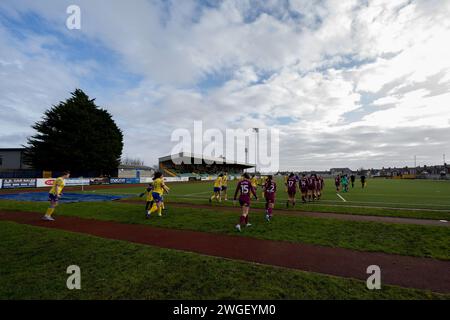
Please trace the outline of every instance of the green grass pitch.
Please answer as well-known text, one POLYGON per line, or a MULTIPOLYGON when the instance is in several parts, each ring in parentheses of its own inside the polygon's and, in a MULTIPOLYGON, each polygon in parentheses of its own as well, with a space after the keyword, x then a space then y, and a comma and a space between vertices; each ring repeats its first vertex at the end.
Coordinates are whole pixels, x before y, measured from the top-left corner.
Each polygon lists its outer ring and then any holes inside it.
MULTIPOLYGON (((377 292, 367 290, 361 281, 203 256, 196 254, 163 249, 52 230, 0 222, 0 276, 3 284, 0 289, 0 299, 37 299, 41 298, 86 299, 142 298, 153 299, 292 299, 449 299, 450 295, 441 295, 419 290, 387 286, 377 292), (78 292, 65 289, 65 266, 75 261, 85 267, 84 289, 78 292)), ((238 236, 305 243, 358 250, 449 260, 450 232, 447 227, 440 227, 352 221, 297 216, 277 215, 277 208, 284 208, 286 199, 283 181, 279 180, 274 222, 267 225, 261 212, 250 212, 254 226, 238 236)), ((166 216, 143 219, 143 199, 136 197, 146 186, 106 189, 84 190, 88 192, 129 195, 133 199, 141 199, 141 203, 122 203, 118 202, 61 204, 55 215, 63 215, 136 224, 147 224, 163 228, 182 229, 224 234, 237 234, 233 228, 240 213, 229 209, 233 205, 232 201, 206 208, 171 207, 171 203, 207 204, 212 191, 212 182, 169 183, 171 190, 165 197, 168 209, 166 216)), ((340 193, 345 202, 336 195, 333 181, 327 180, 323 199, 319 202, 303 205, 299 203, 295 210, 334 212, 363 215, 391 216, 427 219, 450 219, 450 182, 439 181, 370 179, 365 190, 358 183, 347 193, 340 193)), ((44 212, 48 204, 1 200, 0 210, 15 210, 44 212)), ((232 199, 236 182, 232 181, 229 185, 228 198, 232 199)), ((263 202, 252 202, 252 207, 263 207, 263 202)))

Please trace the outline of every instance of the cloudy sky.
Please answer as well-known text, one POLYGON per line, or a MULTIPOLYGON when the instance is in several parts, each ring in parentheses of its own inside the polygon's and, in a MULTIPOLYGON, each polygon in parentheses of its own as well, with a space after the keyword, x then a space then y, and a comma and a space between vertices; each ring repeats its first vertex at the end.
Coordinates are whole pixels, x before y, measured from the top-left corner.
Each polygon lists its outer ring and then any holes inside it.
POLYGON ((174 145, 170 140, 171 132, 178 128, 193 129, 193 120, 202 120, 206 128, 277 128, 280 133, 280 169, 298 170, 349 167, 413 166, 415 154, 418 164, 441 164, 444 152, 450 157, 450 0, 266 0, 195 1, 185 0, 162 1, 139 0, 127 1, 1 0, 0 8, 0 147, 18 147, 26 142, 26 137, 33 133, 30 126, 42 116, 43 111, 67 98, 75 88, 81 88, 101 106, 110 111, 125 135, 124 155, 142 158, 149 165, 156 163, 158 157, 168 154, 174 145), (67 6, 77 4, 81 10, 81 30, 70 30, 66 28, 67 6))

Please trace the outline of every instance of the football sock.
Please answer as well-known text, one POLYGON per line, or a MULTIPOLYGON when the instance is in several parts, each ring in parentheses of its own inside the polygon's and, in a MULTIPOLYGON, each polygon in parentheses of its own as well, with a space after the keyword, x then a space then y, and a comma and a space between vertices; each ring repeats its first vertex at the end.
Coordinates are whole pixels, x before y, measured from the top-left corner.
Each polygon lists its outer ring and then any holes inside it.
POLYGON ((49 217, 52 215, 55 209, 53 208, 48 208, 45 215, 49 217))
POLYGON ((157 203, 154 203, 150 210, 150 213, 156 212, 158 209, 157 205, 155 204, 157 203))

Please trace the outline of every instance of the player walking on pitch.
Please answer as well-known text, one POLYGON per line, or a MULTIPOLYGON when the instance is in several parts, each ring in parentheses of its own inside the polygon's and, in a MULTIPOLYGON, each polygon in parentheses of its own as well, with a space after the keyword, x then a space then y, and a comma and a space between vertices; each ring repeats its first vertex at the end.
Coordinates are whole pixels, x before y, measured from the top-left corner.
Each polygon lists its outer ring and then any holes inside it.
POLYGON ((170 189, 165 185, 163 178, 164 178, 161 172, 156 172, 154 175, 153 182, 153 186, 152 197, 154 201, 154 203, 150 211, 147 215, 148 219, 152 213, 158 211, 158 216, 162 216, 162 210, 164 206, 163 200, 163 196, 164 192, 168 193, 170 189))
POLYGON ((150 182, 148 186, 146 189, 143 193, 141 193, 139 197, 144 197, 142 196, 146 195, 146 205, 145 209, 146 213, 146 218, 150 217, 150 210, 153 206, 154 202, 152 193, 153 191, 153 184, 151 183, 150 182))
POLYGON ((295 199, 296 191, 297 181, 294 174, 292 173, 290 173, 286 182, 287 191, 288 195, 288 199, 286 203, 286 208, 290 207, 289 206, 289 203, 292 203, 292 206, 295 207, 295 199))
POLYGON ((239 181, 234 195, 234 200, 235 202, 239 193, 239 202, 242 209, 242 213, 240 217, 239 223, 235 226, 238 231, 241 232, 241 225, 245 225, 247 227, 252 226, 249 222, 249 217, 248 217, 250 205, 250 198, 252 193, 254 197, 257 200, 256 192, 251 183, 249 174, 244 172, 243 176, 243 180, 239 181))
POLYGON ((210 204, 214 198, 216 201, 221 202, 222 181, 223 174, 219 174, 214 183, 213 191, 213 195, 210 197, 209 202, 210 204))
POLYGON ((71 176, 69 171, 65 171, 62 176, 58 177, 53 183, 53 185, 50 191, 49 192, 49 197, 50 205, 42 219, 46 221, 53 221, 55 220, 52 216, 56 207, 58 204, 59 199, 62 195, 62 191, 65 185, 65 179, 67 179, 71 176))
POLYGON ((229 173, 225 172, 222 177, 221 190, 222 195, 221 195, 224 200, 227 201, 227 188, 228 178, 228 174, 229 173))
POLYGON ((366 184, 366 177, 363 173, 360 178, 361 182, 362 188, 365 188, 366 184))
POLYGON ((269 175, 267 178, 265 183, 263 187, 265 200, 266 200, 265 209, 266 207, 266 220, 269 221, 272 219, 274 204, 275 204, 276 184, 274 180, 273 182, 273 176, 269 175))
POLYGON ((336 192, 340 192, 341 179, 340 175, 337 175, 335 178, 335 182, 336 192))
POLYGON ((302 174, 302 177, 299 182, 300 189, 302 196, 302 202, 305 203, 307 202, 308 186, 308 181, 306 175, 307 174, 302 174))

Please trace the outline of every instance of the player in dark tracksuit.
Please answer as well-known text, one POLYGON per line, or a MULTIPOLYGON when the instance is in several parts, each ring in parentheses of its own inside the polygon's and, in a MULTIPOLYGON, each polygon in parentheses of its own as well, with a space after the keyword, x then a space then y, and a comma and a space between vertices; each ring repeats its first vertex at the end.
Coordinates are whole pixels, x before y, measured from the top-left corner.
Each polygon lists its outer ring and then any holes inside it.
POLYGON ((335 177, 335 182, 336 192, 340 192, 341 179, 340 175, 339 175, 335 177))

